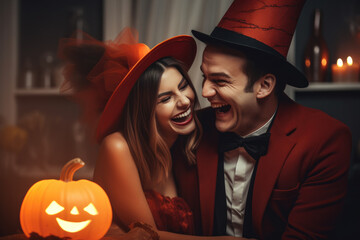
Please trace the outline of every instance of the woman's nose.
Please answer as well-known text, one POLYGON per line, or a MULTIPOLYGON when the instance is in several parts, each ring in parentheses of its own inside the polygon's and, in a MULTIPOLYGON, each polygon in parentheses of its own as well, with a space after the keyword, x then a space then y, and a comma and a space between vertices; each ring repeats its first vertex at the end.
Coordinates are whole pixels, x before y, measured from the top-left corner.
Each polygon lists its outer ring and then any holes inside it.
POLYGON ((209 98, 215 95, 216 93, 216 92, 213 88, 211 82, 207 80, 206 79, 203 83, 202 92, 202 96, 205 98, 209 98))
POLYGON ((184 94, 180 94, 178 98, 178 106, 181 107, 185 107, 183 106, 187 107, 190 103, 190 99, 184 94))

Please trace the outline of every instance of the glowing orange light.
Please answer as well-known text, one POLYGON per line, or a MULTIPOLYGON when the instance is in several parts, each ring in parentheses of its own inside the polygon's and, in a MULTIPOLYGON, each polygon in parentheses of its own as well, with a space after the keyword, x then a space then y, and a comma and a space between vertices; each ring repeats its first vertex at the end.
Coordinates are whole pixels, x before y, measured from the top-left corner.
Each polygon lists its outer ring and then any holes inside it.
POLYGON ((311 63, 312 62, 308 59, 305 60, 305 65, 306 67, 310 67, 311 63))
POLYGON ((327 60, 324 58, 322 58, 321 63, 322 66, 325 67, 327 66, 327 60))
POLYGON ((348 55, 347 59, 347 63, 349 66, 353 65, 353 60, 350 55, 349 57, 348 55))
POLYGON ((84 208, 84 211, 88 212, 90 215, 97 215, 99 214, 97 210, 93 204, 91 202, 89 205, 84 208))
POLYGON ((49 215, 53 215, 58 213, 64 210, 64 207, 63 207, 56 202, 57 201, 52 201, 46 209, 45 212, 49 215))
POLYGON ((88 220, 80 222, 72 222, 63 220, 59 218, 56 218, 56 220, 61 228, 62 229, 67 232, 75 233, 80 231, 87 227, 91 220, 88 220))
POLYGON ((21 206, 20 213, 20 222, 24 233, 29 239, 32 232, 36 233, 43 238, 53 235, 60 239, 78 239, 97 240, 102 238, 108 230, 112 221, 112 211, 110 202, 104 190, 97 184, 88 180, 82 179, 77 181, 73 181, 73 174, 86 163, 77 158, 68 162, 63 168, 60 175, 60 180, 52 179, 41 180, 33 185, 28 191, 21 206))
POLYGON ((74 206, 70 212, 72 215, 79 215, 79 212, 76 206, 74 206))
POLYGON ((342 67, 343 66, 343 62, 341 58, 338 58, 337 61, 337 65, 338 67, 342 67))

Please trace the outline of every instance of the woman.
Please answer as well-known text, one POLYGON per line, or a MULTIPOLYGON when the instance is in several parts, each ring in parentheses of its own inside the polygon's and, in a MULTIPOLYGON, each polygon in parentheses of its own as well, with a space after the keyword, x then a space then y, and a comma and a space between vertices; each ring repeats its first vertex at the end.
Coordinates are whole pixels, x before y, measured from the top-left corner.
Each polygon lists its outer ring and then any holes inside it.
POLYGON ((171 148, 177 140, 185 155, 189 164, 196 164, 195 153, 201 134, 201 128, 194 113, 197 102, 195 90, 187 74, 196 54, 196 45, 191 36, 178 36, 167 40, 159 44, 150 50, 143 44, 137 44, 130 32, 126 31, 118 37, 116 41, 104 44, 92 39, 76 45, 66 42, 63 46, 63 57, 72 61, 74 65, 70 65, 67 76, 72 84, 77 90, 78 99, 83 103, 87 116, 94 116, 97 109, 102 111, 97 126, 96 138, 101 143, 99 155, 94 172, 94 180, 102 186, 109 196, 114 212, 114 219, 121 228, 126 230, 131 223, 138 222, 147 223, 134 225, 143 227, 155 237, 159 234, 162 239, 195 239, 200 237, 180 235, 181 234, 195 234, 192 212, 184 200, 177 196, 176 185, 172 171, 171 148), (82 54, 103 56, 95 64, 88 60, 87 67, 82 67, 85 62, 77 57, 82 54), (81 76, 86 74, 86 79, 91 84, 83 84, 72 76, 81 76), (122 39, 127 39, 126 44, 122 39))

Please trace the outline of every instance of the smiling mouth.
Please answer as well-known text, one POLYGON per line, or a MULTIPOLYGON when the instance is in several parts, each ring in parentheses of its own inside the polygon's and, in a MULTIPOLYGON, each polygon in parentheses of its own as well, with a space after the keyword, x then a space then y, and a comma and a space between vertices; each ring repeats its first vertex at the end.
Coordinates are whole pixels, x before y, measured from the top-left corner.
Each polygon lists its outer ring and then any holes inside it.
POLYGON ((88 220, 80 222, 72 222, 60 219, 61 218, 56 218, 56 220, 58 223, 58 224, 64 231, 74 233, 74 232, 78 232, 85 228, 91 221, 92 220, 88 220))
POLYGON ((228 112, 231 108, 232 107, 228 104, 211 104, 211 106, 215 111, 217 113, 224 113, 228 112))
POLYGON ((193 117, 191 107, 187 110, 187 111, 177 115, 171 119, 175 124, 180 125, 185 125, 191 121, 193 117))

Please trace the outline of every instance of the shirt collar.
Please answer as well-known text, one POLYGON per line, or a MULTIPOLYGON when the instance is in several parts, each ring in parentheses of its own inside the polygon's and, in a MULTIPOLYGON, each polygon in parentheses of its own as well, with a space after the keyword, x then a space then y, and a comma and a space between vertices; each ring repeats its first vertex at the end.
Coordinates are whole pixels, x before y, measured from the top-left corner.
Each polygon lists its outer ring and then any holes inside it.
POLYGON ((244 136, 241 136, 244 138, 254 136, 258 136, 267 132, 268 129, 277 111, 277 109, 273 114, 271 118, 262 126, 256 130, 249 134, 244 136))

